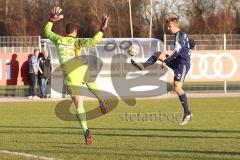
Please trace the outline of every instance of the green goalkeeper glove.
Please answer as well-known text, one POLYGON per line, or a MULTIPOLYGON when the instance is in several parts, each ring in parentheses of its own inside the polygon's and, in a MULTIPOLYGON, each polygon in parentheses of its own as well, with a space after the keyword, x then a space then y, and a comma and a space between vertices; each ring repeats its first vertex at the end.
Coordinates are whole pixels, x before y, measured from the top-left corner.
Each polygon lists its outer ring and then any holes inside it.
POLYGON ((109 18, 110 17, 106 15, 102 18, 100 28, 100 31, 104 33, 105 32, 108 25, 109 18))

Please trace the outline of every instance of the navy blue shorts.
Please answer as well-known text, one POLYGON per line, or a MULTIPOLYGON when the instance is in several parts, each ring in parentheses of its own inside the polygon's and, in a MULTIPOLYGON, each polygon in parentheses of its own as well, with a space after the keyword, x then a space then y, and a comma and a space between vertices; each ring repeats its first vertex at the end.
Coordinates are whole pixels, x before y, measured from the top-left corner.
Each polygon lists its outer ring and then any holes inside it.
POLYGON ((169 66, 172 70, 173 68, 174 74, 174 81, 183 82, 184 82, 186 76, 190 68, 190 65, 182 64, 178 64, 173 66, 169 66))

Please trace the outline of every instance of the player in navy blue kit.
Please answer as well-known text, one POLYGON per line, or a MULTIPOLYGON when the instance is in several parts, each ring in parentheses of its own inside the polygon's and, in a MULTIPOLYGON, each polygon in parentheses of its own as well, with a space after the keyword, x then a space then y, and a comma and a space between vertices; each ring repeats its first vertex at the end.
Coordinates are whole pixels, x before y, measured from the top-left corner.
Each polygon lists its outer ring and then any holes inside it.
POLYGON ((173 52, 169 55, 164 54, 160 52, 157 52, 152 55, 145 63, 136 63, 132 58, 131 63, 140 70, 143 70, 150 65, 156 63, 158 59, 159 60, 165 65, 172 69, 174 72, 174 89, 178 96, 184 110, 184 115, 180 125, 184 125, 188 123, 188 122, 192 117, 192 115, 189 108, 186 94, 182 87, 185 79, 185 77, 189 70, 191 65, 190 52, 190 48, 191 50, 194 46, 194 41, 187 36, 187 34, 180 30, 180 27, 178 18, 174 17, 173 18, 169 18, 166 23, 168 31, 175 36, 174 43, 174 48, 173 52))

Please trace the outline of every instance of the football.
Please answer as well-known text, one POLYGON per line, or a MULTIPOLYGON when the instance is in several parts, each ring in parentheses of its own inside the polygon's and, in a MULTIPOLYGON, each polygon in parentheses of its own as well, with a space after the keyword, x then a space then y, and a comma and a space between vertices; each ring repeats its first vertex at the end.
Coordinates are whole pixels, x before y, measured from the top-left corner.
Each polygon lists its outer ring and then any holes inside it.
POLYGON ((134 56, 138 55, 140 51, 140 49, 139 45, 135 44, 132 44, 129 48, 128 53, 129 55, 134 56))

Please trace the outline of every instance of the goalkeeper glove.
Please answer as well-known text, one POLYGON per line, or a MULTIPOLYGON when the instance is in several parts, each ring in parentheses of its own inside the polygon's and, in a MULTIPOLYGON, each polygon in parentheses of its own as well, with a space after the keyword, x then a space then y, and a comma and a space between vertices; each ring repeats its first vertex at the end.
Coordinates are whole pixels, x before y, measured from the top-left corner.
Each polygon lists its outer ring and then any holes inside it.
POLYGON ((110 17, 106 15, 102 18, 100 28, 100 31, 104 33, 105 32, 108 25, 109 18, 110 17))
POLYGON ((62 9, 61 8, 57 6, 53 6, 51 12, 50 19, 52 22, 56 22, 63 18, 63 15, 60 15, 62 11, 62 9))

